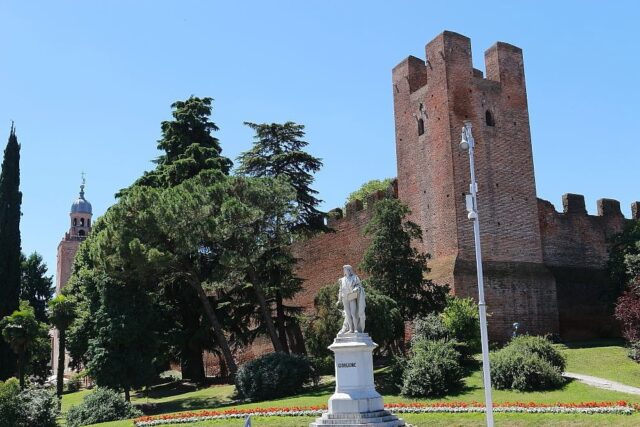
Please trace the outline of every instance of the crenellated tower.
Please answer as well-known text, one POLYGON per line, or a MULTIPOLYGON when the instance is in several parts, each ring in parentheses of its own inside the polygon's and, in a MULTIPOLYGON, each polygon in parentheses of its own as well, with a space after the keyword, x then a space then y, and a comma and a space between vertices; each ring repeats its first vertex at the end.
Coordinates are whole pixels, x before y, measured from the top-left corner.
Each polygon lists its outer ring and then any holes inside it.
POLYGON ((471 120, 476 144, 475 155, 482 244, 488 308, 493 315, 489 322, 493 339, 508 336, 512 323, 518 321, 528 333, 558 332, 557 304, 554 277, 544 265, 537 203, 522 50, 500 41, 485 52, 486 78, 481 71, 473 68, 470 38, 446 31, 427 44, 425 60, 410 56, 393 69, 393 84, 398 172, 398 196, 412 210, 412 219, 423 228, 422 249, 432 255, 432 278, 439 283, 448 283, 457 295, 477 297, 477 290, 472 225, 467 218, 465 199, 470 183, 468 154, 459 149, 463 121, 471 120))

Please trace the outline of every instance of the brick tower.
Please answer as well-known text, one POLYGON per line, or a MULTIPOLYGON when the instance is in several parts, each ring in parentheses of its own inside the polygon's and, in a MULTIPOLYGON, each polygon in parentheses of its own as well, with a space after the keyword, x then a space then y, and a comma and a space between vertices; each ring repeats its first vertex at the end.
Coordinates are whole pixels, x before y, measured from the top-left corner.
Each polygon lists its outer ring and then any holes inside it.
POLYGON ((422 250, 432 254, 431 275, 436 282, 449 284, 456 295, 477 297, 477 287, 472 224, 467 218, 465 199, 470 180, 468 154, 458 148, 464 120, 471 120, 476 144, 476 170, 486 293, 491 339, 503 339, 509 336, 514 322, 519 322, 523 331, 533 333, 558 332, 558 315, 555 278, 544 264, 536 193, 522 50, 500 41, 485 52, 486 79, 481 71, 473 68, 469 38, 446 30, 426 45, 426 61, 410 56, 393 69, 393 85, 398 175, 398 196, 412 211, 412 219, 423 228, 422 250))
MULTIPOLYGON (((84 195, 85 179, 83 178, 78 199, 73 202, 70 212, 70 226, 69 230, 59 244, 57 251, 56 286, 56 294, 60 294, 70 277, 74 258, 80 244, 87 237, 91 230, 92 208, 91 203, 85 199, 84 195)), ((57 368, 58 352, 58 333, 55 329, 53 334, 52 357, 52 372, 55 374, 57 368)))

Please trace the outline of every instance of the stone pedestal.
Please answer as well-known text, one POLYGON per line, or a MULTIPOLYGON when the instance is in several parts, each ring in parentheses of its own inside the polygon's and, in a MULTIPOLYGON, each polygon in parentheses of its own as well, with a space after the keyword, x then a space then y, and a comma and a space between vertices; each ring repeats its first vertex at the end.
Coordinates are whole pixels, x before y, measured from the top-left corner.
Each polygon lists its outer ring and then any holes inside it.
POLYGON ((333 344, 329 347, 335 354, 336 389, 334 394, 330 397, 328 405, 328 412, 311 424, 310 427, 329 425, 334 427, 347 426, 365 426, 396 427, 405 425, 404 421, 384 410, 383 398, 375 389, 373 370, 372 352, 377 346, 367 333, 347 333, 336 338, 333 344))

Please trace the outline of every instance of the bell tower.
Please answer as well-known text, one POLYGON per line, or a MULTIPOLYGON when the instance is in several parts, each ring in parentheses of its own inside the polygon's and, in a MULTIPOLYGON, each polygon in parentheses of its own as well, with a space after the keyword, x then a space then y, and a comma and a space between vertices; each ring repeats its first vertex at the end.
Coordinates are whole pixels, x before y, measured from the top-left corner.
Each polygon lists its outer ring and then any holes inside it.
MULTIPOLYGON (((56 294, 60 294, 70 277, 75 256, 81 242, 86 239, 91 230, 92 212, 92 206, 90 202, 85 199, 84 189, 86 184, 84 173, 82 173, 82 181, 78 198, 72 203, 70 211, 70 229, 65 234, 58 246, 57 253, 56 284, 56 294)), ((54 329, 53 334, 52 357, 52 372, 56 373, 58 357, 58 332, 54 329)), ((65 360, 65 366, 69 362, 65 360)))

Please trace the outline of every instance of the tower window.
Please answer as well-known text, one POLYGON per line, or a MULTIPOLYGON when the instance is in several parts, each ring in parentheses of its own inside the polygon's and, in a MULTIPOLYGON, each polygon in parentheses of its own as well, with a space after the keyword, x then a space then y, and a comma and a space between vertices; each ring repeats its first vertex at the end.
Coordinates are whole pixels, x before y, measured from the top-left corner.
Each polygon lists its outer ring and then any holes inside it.
POLYGON ((486 121, 486 125, 491 127, 495 126, 495 121, 493 115, 490 110, 486 110, 485 117, 486 121))
POLYGON ((91 225, 91 219, 87 219, 87 227, 90 227, 91 225))
POLYGON ((73 226, 77 226, 77 218, 73 218, 73 226))
POLYGON ((418 135, 423 135, 424 133, 424 121, 421 117, 419 120, 418 118, 418 135))
POLYGON ((81 230, 78 231, 78 235, 81 236, 85 236, 85 231, 81 229, 81 230))
POLYGON ((80 224, 83 228, 85 223, 85 222, 84 218, 81 218, 80 220, 80 224))

